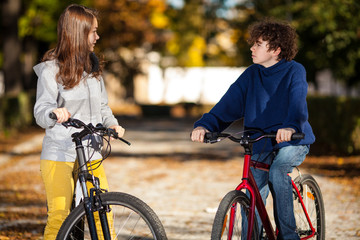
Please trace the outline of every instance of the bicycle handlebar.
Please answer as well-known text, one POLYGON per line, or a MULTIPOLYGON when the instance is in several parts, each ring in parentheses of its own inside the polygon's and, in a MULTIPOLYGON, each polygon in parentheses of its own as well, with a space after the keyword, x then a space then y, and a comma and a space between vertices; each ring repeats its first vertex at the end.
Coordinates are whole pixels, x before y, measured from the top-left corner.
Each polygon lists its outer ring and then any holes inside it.
MULTIPOLYGON (((218 142, 223 138, 228 138, 233 141, 241 144, 244 143, 253 143, 258 141, 264 138, 276 138, 276 133, 266 133, 262 131, 257 129, 258 130, 251 130, 254 131, 259 132, 262 134, 260 136, 253 138, 252 139, 249 135, 243 136, 239 138, 227 133, 211 132, 207 132, 205 135, 204 142, 207 143, 214 143, 218 142)), ((291 138, 291 140, 295 140, 302 139, 306 136, 305 135, 304 133, 294 133, 291 138)))
MULTIPOLYGON (((67 121, 62 123, 63 126, 67 128, 70 127, 80 128, 84 128, 85 132, 84 135, 92 134, 94 133, 98 133, 112 137, 116 139, 120 140, 128 145, 131 145, 131 143, 124 139, 118 136, 118 134, 114 129, 105 127, 100 123, 99 123, 94 127, 91 123, 87 124, 78 119, 70 118, 67 121)), ((49 113, 49 118, 56 120, 57 120, 57 115, 53 112, 49 113)))

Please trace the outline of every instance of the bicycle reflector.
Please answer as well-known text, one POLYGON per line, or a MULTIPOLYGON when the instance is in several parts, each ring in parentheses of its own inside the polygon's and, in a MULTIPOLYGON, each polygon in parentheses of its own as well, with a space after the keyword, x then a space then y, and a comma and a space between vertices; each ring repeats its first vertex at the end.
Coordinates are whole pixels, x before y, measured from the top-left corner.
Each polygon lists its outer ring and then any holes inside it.
POLYGON ((307 192, 307 196, 309 199, 314 200, 315 199, 313 194, 311 192, 307 192))

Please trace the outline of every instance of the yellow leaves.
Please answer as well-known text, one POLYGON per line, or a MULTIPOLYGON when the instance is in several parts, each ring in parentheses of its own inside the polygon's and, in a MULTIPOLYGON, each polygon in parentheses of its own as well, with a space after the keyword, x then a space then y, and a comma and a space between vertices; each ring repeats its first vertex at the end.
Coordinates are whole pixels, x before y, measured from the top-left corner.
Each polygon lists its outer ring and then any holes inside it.
POLYGON ((160 12, 164 12, 166 9, 167 5, 165 1, 163 0, 149 0, 148 2, 148 6, 150 6, 150 7, 155 9, 160 12))
POLYGON ((150 17, 150 21, 151 23, 154 27, 162 29, 168 27, 169 23, 169 19, 168 18, 164 13, 166 9, 166 5, 167 6, 164 0, 149 0, 148 5, 153 11, 150 17))
POLYGON ((205 64, 203 58, 203 56, 206 50, 206 44, 205 40, 201 37, 200 36, 196 36, 193 40, 192 44, 188 50, 187 55, 188 53, 188 60, 186 64, 188 66, 204 66, 205 64))
POLYGON ((167 40, 166 47, 167 49, 171 54, 176 55, 179 53, 180 49, 179 42, 178 44, 179 39, 177 35, 175 34, 174 33, 174 37, 168 41, 167 40))
POLYGON ((207 50, 206 42, 205 39, 198 35, 192 36, 192 39, 189 46, 185 49, 181 49, 181 47, 180 38, 178 35, 174 35, 167 43, 166 45, 169 52, 174 55, 180 55, 182 60, 181 60, 183 65, 189 67, 200 66, 204 66, 205 64, 203 57, 203 56, 207 50))
POLYGON ((154 27, 164 29, 162 28, 166 28, 169 24, 169 20, 168 19, 163 13, 159 12, 154 12, 151 14, 150 21, 151 23, 154 27))

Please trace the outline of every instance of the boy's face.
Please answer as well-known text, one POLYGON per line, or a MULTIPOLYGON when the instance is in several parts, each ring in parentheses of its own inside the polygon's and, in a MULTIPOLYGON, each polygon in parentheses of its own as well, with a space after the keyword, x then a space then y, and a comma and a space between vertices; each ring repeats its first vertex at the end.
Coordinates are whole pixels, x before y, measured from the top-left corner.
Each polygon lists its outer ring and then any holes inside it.
POLYGON ((252 55, 253 63, 258 64, 259 64, 265 67, 269 67, 275 65, 278 61, 279 63, 278 56, 281 51, 279 47, 277 50, 269 50, 267 41, 263 41, 262 38, 259 38, 250 49, 252 53, 252 55))

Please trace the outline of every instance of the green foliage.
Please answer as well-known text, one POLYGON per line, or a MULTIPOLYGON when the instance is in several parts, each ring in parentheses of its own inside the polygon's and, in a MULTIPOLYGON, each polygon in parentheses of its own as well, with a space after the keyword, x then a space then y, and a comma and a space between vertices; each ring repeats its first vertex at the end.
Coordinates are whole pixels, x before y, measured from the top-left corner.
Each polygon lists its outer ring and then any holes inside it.
POLYGON ((32 37, 39 41, 44 42, 51 44, 56 42, 57 36, 57 22, 60 15, 67 6, 73 3, 82 4, 86 4, 90 1, 84 0, 79 0, 75 1, 65 0, 23 0, 23 3, 25 11, 18 21, 19 29, 19 38, 32 37))
POLYGON ((0 98, 0 131, 9 130, 9 131, 19 129, 25 128, 29 126, 33 123, 33 115, 32 111, 35 101, 35 92, 22 92, 16 96, 4 96, 0 98))
POLYGON ((311 146, 311 153, 317 155, 329 155, 333 154, 338 155, 351 155, 360 153, 360 113, 358 110, 360 103, 360 98, 348 98, 326 97, 308 97, 309 121, 312 126, 317 141, 311 146))
POLYGON ((176 65, 183 66, 204 66, 203 57, 205 50, 205 36, 207 31, 205 13, 202 1, 187 1, 182 9, 169 9, 168 12, 171 22, 170 28, 171 30, 171 36, 167 44, 167 53, 176 57, 177 61, 176 65))
POLYGON ((348 87, 360 82, 360 28, 358 24, 360 20, 360 3, 356 0, 275 0, 271 1, 257 0, 247 0, 234 2, 218 0, 219 1, 185 1, 183 9, 171 9, 167 12, 171 20, 170 31, 172 35, 167 46, 168 54, 175 56, 180 66, 187 66, 194 61, 189 53, 193 47, 193 40, 201 38, 206 43, 206 47, 200 51, 196 49, 202 58, 202 63, 197 65, 218 66, 245 66, 251 64, 249 47, 246 41, 248 26, 254 22, 269 17, 288 21, 298 30, 300 51, 295 59, 303 64, 307 70, 309 80, 314 81, 317 72, 328 68, 332 70, 337 80, 343 81, 348 87))
POLYGON ((296 2, 292 8, 294 18, 293 23, 298 30, 302 44, 302 49, 308 56, 312 56, 308 62, 309 65, 315 63, 317 69, 330 68, 338 79, 343 81, 349 86, 353 85, 355 82, 359 82, 360 54, 360 28, 358 24, 360 17, 358 13, 360 9, 360 4, 355 0, 324 0, 309 4, 308 2, 296 2))
POLYGON ((269 1, 253 0, 255 11, 255 19, 260 19, 266 16, 269 16, 290 21, 297 30, 300 42, 300 49, 297 60, 303 63, 309 74, 311 80, 313 81, 317 71, 328 68, 332 70, 336 78, 343 81, 348 87, 360 82, 360 29, 359 25, 360 17, 359 13, 360 9, 360 2, 356 0, 285 0, 269 1))
POLYGON ((247 29, 250 24, 265 17, 271 17, 288 20, 295 26, 298 32, 300 49, 296 59, 303 64, 307 70, 309 80, 314 81, 316 72, 328 68, 332 69, 337 79, 342 81, 349 86, 359 83, 360 67, 360 28, 358 24, 360 20, 360 3, 356 0, 246 0, 240 1, 218 0, 207 1, 197 0, 185 0, 182 7, 174 8, 165 1, 151 0, 140 1, 124 0, 22 0, 22 15, 19 20, 19 37, 24 41, 35 40, 42 54, 47 49, 55 44, 57 20, 66 6, 72 3, 76 3, 99 9, 101 16, 99 27, 100 40, 97 45, 99 52, 105 53, 105 57, 110 63, 107 70, 111 71, 122 78, 122 83, 131 87, 133 75, 140 71, 139 64, 146 52, 155 51, 160 52, 164 58, 161 62, 164 67, 172 65, 183 66, 246 66, 251 64, 250 51, 247 42, 247 29))
MULTIPOLYGON (((243 66, 244 62, 244 56, 240 54, 238 44, 242 45, 245 41, 237 41, 244 38, 244 31, 226 17, 233 6, 228 6, 224 0, 212 1, 184 1, 184 6, 180 9, 176 9, 169 7, 166 13, 169 17, 170 21, 169 34, 169 39, 164 50, 164 55, 174 57, 176 60, 174 64, 178 66, 243 66)), ((245 8, 244 12, 248 12, 245 8)))

